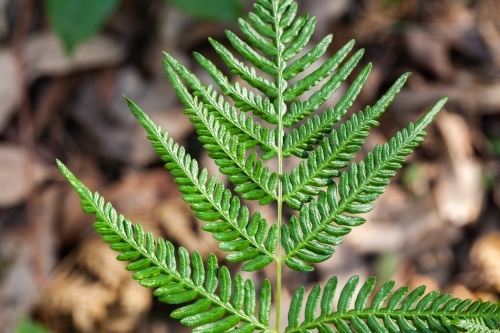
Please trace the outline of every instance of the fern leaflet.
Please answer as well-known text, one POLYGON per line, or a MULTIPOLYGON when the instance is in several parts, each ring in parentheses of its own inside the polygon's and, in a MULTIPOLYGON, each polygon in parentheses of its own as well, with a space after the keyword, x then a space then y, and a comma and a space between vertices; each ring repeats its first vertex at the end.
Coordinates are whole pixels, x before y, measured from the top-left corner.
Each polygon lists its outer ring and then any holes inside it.
POLYGON ((285 192, 284 197, 285 202, 294 201, 298 200, 303 203, 309 202, 316 195, 320 194, 320 188, 331 184, 333 181, 332 177, 337 177, 341 174, 338 170, 347 166, 349 161, 354 158, 354 153, 360 150, 362 144, 369 133, 370 126, 378 126, 377 120, 382 114, 395 97, 408 78, 409 74, 406 74, 399 79, 382 99, 379 100, 373 108, 366 107, 365 112, 360 112, 352 115, 351 119, 342 124, 338 130, 332 130, 329 137, 324 138, 321 145, 308 158, 306 162, 302 161, 299 166, 293 169, 289 175, 285 174, 283 179, 285 192))
POLYGON ((193 159, 177 144, 159 127, 155 125, 143 111, 131 101, 127 99, 131 111, 137 118, 139 122, 146 130, 154 148, 166 163, 165 167, 170 170, 179 186, 179 191, 184 194, 183 199, 190 203, 196 217, 207 223, 203 226, 204 230, 213 233, 214 237, 221 242, 219 246, 223 251, 233 252, 225 257, 229 262, 242 262, 249 261, 242 269, 247 270, 256 270, 264 267, 276 259, 274 252, 277 240, 277 226, 273 225, 268 232, 268 223, 257 213, 250 217, 248 207, 242 206, 239 199, 231 194, 229 190, 225 189, 223 183, 217 182, 215 175, 208 180, 208 171, 204 168, 200 173, 197 161, 193 159))
POLYGON ((152 233, 145 233, 141 225, 132 223, 117 213, 110 203, 105 203, 103 198, 96 192, 92 194, 59 160, 58 165, 62 173, 69 181, 82 200, 81 204, 84 212, 95 215, 96 221, 94 227, 104 240, 111 244, 111 249, 121 253, 116 260, 132 262, 125 269, 135 272, 133 276, 142 286, 155 289, 154 294, 162 302, 170 304, 181 304, 197 300, 172 312, 171 316, 187 326, 197 326, 191 332, 242 332, 249 333, 258 330, 264 331, 269 330, 269 313, 271 298, 270 281, 263 282, 260 302, 262 309, 259 313, 259 319, 255 318, 256 302, 255 287, 251 280, 245 280, 238 274, 233 280, 226 266, 219 267, 216 256, 212 254, 208 258, 206 270, 199 252, 194 252, 191 256, 183 246, 178 249, 176 258, 174 245, 161 239, 154 240, 152 233), (230 330, 242 322, 240 327, 230 330), (218 287, 220 294, 215 294, 218 287), (234 285, 234 293, 231 286, 234 285))
POLYGON ((431 292, 424 296, 426 286, 421 286, 408 293, 409 287, 401 287, 390 296, 394 288, 394 280, 384 284, 377 292, 373 293, 376 281, 375 277, 368 279, 362 286, 357 295, 355 293, 360 278, 356 276, 351 278, 340 292, 340 296, 335 311, 333 311, 333 300, 339 283, 336 277, 331 278, 326 284, 322 296, 320 286, 316 285, 309 293, 304 311, 304 321, 300 321, 305 290, 302 286, 294 294, 289 311, 287 333, 306 332, 316 329, 321 333, 349 332, 353 333, 392 332, 412 333, 417 332, 456 332, 456 328, 462 328, 472 333, 498 332, 500 328, 500 306, 487 302, 464 300, 454 298, 449 294, 441 294, 437 292, 431 292), (349 308, 354 299, 354 309, 349 308), (320 317, 316 313, 319 305, 320 311, 320 317), (366 306, 372 297, 371 306, 366 306), (496 316, 496 320, 491 318, 496 316))
MULTIPOLYGON (((350 227, 363 224, 365 220, 361 217, 343 214, 358 214, 370 211, 373 207, 372 202, 381 194, 385 192, 385 188, 395 174, 395 170, 401 168, 405 156, 410 154, 415 147, 423 140, 424 131, 447 101, 448 97, 444 97, 414 125, 410 123, 406 129, 400 132, 386 144, 377 146, 372 153, 367 154, 365 162, 352 163, 348 171, 342 173, 339 180, 338 189, 335 183, 330 186, 328 194, 320 195, 318 202, 312 201, 308 208, 301 208, 301 214, 307 214, 307 218, 299 217, 299 221, 305 221, 303 226, 298 224, 282 225, 282 242, 287 254, 283 259, 290 268, 301 271, 310 271, 314 268, 305 262, 321 262, 329 258, 334 253, 330 246, 338 243, 337 236, 328 234, 328 228, 333 221, 338 225, 350 227), (294 240, 293 235, 298 238, 294 240), (300 230, 293 230, 300 227, 300 230)), ((298 210, 301 206, 301 201, 288 199, 287 204, 298 210)))
POLYGON ((209 152, 209 156, 213 158, 218 166, 221 173, 229 176, 229 180, 238 185, 235 190, 242 195, 244 199, 251 200, 259 200, 262 205, 268 204, 276 199, 276 188, 278 181, 278 175, 275 173, 270 174, 269 168, 263 166, 263 162, 257 159, 257 152, 252 153, 249 158, 245 160, 246 149, 244 144, 240 144, 237 137, 232 137, 229 131, 217 120, 213 114, 209 113, 207 107, 190 94, 180 80, 180 79, 171 67, 165 61, 164 66, 168 76, 175 88, 179 96, 187 108, 184 113, 192 116, 190 120, 196 124, 195 128, 199 136, 199 140, 204 144, 204 148, 209 152))

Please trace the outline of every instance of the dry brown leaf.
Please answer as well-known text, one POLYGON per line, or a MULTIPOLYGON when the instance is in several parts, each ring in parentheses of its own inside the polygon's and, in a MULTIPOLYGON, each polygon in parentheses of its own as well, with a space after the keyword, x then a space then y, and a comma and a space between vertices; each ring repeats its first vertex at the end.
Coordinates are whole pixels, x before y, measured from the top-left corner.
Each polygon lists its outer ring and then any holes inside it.
POLYGON ((480 270, 489 284, 495 287, 496 291, 500 293, 500 261, 497 259, 500 258, 500 233, 496 232, 484 236, 475 242, 470 254, 471 260, 480 270))
POLYGON ((452 76, 454 72, 450 59, 448 55, 449 47, 447 44, 447 39, 442 39, 434 38, 432 34, 427 32, 423 29, 418 27, 415 27, 407 29, 405 41, 411 58, 419 65, 432 72, 433 74, 442 79, 446 79, 452 76))
POLYGON ((0 102, 0 134, 5 129, 16 108, 20 103, 21 91, 21 81, 20 76, 17 70, 17 66, 14 54, 10 51, 6 50, 0 50, 0 102))
POLYGON ((422 285, 426 286, 426 293, 433 291, 440 290, 440 286, 438 282, 434 277, 427 275, 416 274, 411 277, 411 278, 407 283, 407 284, 410 288, 410 290, 413 290, 422 285))
POLYGON ((31 190, 30 185, 35 185, 45 179, 48 175, 47 170, 39 164, 31 165, 35 184, 29 184, 26 175, 27 170, 26 169, 28 161, 27 153, 21 146, 13 144, 0 144, 0 208, 10 207, 21 203, 26 197, 27 193, 31 190))
POLYGON ((152 299, 150 291, 142 287, 131 278, 131 273, 125 270, 125 263, 116 260, 115 255, 101 239, 93 238, 86 240, 74 253, 65 258, 61 264, 56 268, 51 280, 44 290, 39 309, 50 328, 60 333, 60 328, 50 326, 50 323, 57 323, 60 318, 67 316, 71 316, 72 326, 79 332, 110 332, 123 333, 131 331, 145 312, 150 308, 152 299))
POLYGON ((473 155, 472 139, 467 125, 464 119, 458 115, 449 113, 443 110, 436 120, 438 126, 448 150, 448 157, 446 161, 441 164, 441 170, 434 192, 437 207, 441 218, 460 226, 470 223, 476 220, 481 212, 484 194, 484 190, 482 186, 482 170, 480 165, 473 155))
POLYGON ((123 61, 126 55, 124 45, 118 44, 116 41, 103 36, 98 36, 86 43, 79 46, 72 57, 68 57, 65 53, 59 40, 54 34, 47 32, 31 35, 28 40, 23 51, 24 59, 26 62, 26 70, 29 78, 32 80, 44 75, 55 76, 59 76, 78 71, 87 70, 95 68, 117 65, 123 61))
POLYGON ((145 209, 151 209, 167 198, 178 195, 177 188, 173 182, 170 174, 163 167, 139 172, 132 171, 124 176, 118 181, 110 185, 101 191, 106 200, 112 202, 117 211, 125 215, 134 212, 141 211, 145 209))

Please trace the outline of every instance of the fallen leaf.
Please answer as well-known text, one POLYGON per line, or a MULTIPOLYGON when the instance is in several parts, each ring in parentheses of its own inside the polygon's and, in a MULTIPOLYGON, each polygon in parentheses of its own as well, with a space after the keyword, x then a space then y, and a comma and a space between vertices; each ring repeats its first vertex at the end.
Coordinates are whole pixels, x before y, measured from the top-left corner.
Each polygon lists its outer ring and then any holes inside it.
POLYGON ((25 150, 21 146, 13 144, 0 144, 0 188, 2 189, 0 192, 0 208, 12 207, 13 206, 19 204, 25 199, 27 194, 31 190, 30 185, 34 185, 44 179, 48 174, 46 170, 39 164, 32 165, 34 176, 33 178, 35 184, 30 184, 28 182, 26 175, 26 169, 28 161, 27 154, 25 150))
POLYGON ((67 57, 58 39, 54 34, 46 32, 32 35, 28 40, 23 51, 24 59, 26 63, 26 69, 28 77, 33 80, 44 75, 53 76, 59 76, 78 71, 88 70, 100 67, 104 67, 117 65, 123 61, 126 55, 125 49, 124 45, 118 43, 114 40, 103 36, 97 36, 87 43, 81 45, 72 57, 67 57))
POLYGON ((475 242, 470 254, 471 261, 478 267, 484 276, 487 282, 495 288, 497 292, 500 292, 500 261, 497 259, 500 258, 500 232, 495 232, 484 236, 475 242))
POLYGON ((448 151, 448 156, 442 164, 440 175, 437 178, 437 183, 434 192, 437 208, 442 219, 447 220, 459 226, 465 225, 474 221, 478 218, 482 208, 484 194, 484 190, 482 186, 482 170, 480 165, 473 155, 472 139, 467 124, 463 118, 458 115, 447 112, 443 110, 436 120, 448 151))
POLYGON ((17 66, 15 58, 11 51, 5 50, 1 50, 0 53, 0 102, 0 134, 5 129, 16 108, 20 102, 21 92, 20 88, 21 83, 19 74, 17 70, 17 66))

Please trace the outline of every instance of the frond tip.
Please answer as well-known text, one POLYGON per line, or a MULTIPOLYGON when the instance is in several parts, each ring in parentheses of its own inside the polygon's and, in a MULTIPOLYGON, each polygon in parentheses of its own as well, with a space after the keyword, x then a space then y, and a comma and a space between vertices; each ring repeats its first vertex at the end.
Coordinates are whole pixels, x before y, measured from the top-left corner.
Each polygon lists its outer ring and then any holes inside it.
POLYGON ((334 310, 334 297, 338 289, 338 281, 336 277, 331 278, 327 283, 322 294, 320 286, 315 286, 309 293, 304 311, 304 321, 300 320, 302 311, 305 290, 302 286, 294 293, 290 307, 288 317, 289 326, 284 331, 288 333, 301 332, 310 332, 315 329, 322 333, 348 332, 352 333, 391 332, 411 333, 418 332, 455 332, 465 330, 472 333, 500 332, 500 305, 488 302, 465 300, 454 298, 449 294, 441 294, 435 291, 429 293, 424 296, 426 286, 420 286, 409 293, 409 287, 405 286, 394 291, 395 281, 390 281, 385 284, 375 293, 376 278, 370 278, 363 284, 356 295, 356 290, 359 283, 359 276, 351 277, 340 292, 339 299, 334 310), (320 315, 316 314, 318 306, 320 310, 320 315), (354 308, 350 307, 354 299, 354 308), (370 298, 371 305, 367 306, 370 298))

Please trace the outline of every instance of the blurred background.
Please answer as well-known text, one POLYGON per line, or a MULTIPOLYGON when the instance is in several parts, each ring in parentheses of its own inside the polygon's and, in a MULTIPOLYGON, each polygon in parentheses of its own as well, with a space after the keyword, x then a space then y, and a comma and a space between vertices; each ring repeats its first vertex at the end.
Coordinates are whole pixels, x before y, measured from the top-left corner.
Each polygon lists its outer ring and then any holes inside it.
MULTIPOLYGON (((168 51, 209 84, 211 78, 193 61, 192 51, 201 52, 226 70, 207 41, 208 35, 226 44, 224 29, 237 29, 236 18, 252 7, 251 0, 0 0, 0 332, 130 332, 151 333, 190 332, 167 316, 174 308, 158 302, 132 279, 105 244, 92 232, 92 218, 81 212, 78 199, 55 167, 55 158, 61 159, 92 190, 97 190, 121 212, 150 231, 192 251, 196 249, 205 257, 213 251, 225 262, 210 234, 199 231, 199 223, 181 199, 173 180, 151 148, 143 130, 126 108, 122 95, 129 97, 214 173, 218 172, 201 148, 180 103, 163 72, 161 51, 168 51)), ((428 291, 439 289, 458 297, 497 301, 500 294, 500 22, 500 2, 494 0, 300 0, 300 10, 318 17, 314 43, 331 32, 335 40, 328 51, 330 55, 352 38, 357 40, 356 48, 366 48, 362 63, 373 62, 373 71, 351 113, 373 104, 404 72, 414 72, 404 89, 381 120, 381 127, 373 129, 359 157, 420 116, 433 103, 448 93, 451 100, 428 131, 427 137, 376 204, 376 208, 366 216, 368 223, 352 232, 333 257, 308 275, 285 271, 284 304, 298 285, 304 284, 308 289, 336 274, 343 284, 353 274, 365 279, 375 274, 381 283, 395 278, 397 285, 428 285, 428 291)), ((244 276, 258 281, 275 277, 273 266, 261 272, 244 276)), ((273 220, 273 209, 263 206, 263 214, 273 220)), ((329 103, 333 106, 342 94, 336 94, 329 103)), ((286 167, 291 168, 297 161, 291 160, 286 167)))

